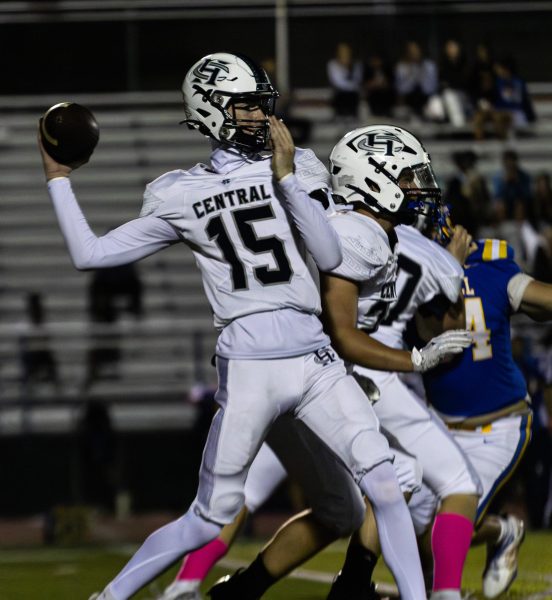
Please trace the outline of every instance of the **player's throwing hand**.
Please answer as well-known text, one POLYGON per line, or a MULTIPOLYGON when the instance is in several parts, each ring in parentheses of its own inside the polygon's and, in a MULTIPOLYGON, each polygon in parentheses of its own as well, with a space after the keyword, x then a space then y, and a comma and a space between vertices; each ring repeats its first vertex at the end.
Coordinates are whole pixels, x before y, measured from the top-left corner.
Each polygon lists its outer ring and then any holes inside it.
POLYGON ((293 172, 293 162, 295 151, 294 141, 288 129, 283 122, 274 116, 269 116, 271 134, 272 152, 273 150, 272 163, 272 169, 277 182, 287 175, 293 172))
POLYGON ((40 131, 40 127, 39 127, 37 136, 39 149, 41 153, 44 171, 47 181, 57 177, 68 177, 72 170, 70 166, 63 165, 52 158, 45 150, 43 145, 40 131))

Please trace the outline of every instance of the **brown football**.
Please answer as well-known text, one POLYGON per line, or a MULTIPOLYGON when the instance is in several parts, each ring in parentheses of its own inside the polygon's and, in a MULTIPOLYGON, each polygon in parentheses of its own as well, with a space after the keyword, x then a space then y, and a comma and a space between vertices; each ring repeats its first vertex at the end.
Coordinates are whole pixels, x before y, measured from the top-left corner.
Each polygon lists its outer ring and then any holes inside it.
POLYGON ((78 166, 86 162, 92 154, 99 140, 99 126, 92 112, 87 108, 79 104, 70 102, 62 102, 51 107, 46 111, 40 121, 40 127, 42 142, 47 153, 58 162, 70 166, 78 166))

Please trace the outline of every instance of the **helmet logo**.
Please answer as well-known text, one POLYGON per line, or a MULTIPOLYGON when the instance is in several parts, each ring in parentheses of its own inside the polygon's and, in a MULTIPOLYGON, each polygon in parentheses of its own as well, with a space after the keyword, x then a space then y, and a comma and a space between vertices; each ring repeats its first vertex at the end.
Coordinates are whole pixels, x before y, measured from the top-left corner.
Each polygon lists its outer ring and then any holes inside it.
POLYGON ((193 71, 195 78, 205 82, 209 85, 214 85, 218 82, 221 82, 227 80, 232 81, 238 78, 237 77, 231 78, 227 77, 230 71, 226 63, 219 60, 206 59, 203 63, 196 67, 193 71))
POLYGON ((391 156, 398 154, 404 150, 405 146, 402 140, 395 134, 382 130, 363 134, 352 140, 348 144, 351 148, 355 149, 354 144, 356 141, 356 147, 360 150, 366 151, 368 155, 382 154, 386 156, 391 156))

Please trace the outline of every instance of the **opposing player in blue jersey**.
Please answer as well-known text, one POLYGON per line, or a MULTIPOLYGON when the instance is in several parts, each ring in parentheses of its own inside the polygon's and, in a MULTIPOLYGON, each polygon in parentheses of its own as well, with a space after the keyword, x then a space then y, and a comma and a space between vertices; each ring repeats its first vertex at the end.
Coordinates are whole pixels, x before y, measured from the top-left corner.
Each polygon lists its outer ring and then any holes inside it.
MULTIPOLYGON (((486 598, 494 598, 509 588, 517 573, 517 556, 524 534, 523 522, 512 516, 504 518, 485 514, 492 499, 513 473, 530 441, 532 414, 526 383, 512 356, 510 333, 510 318, 514 313, 521 312, 536 320, 552 319, 552 285, 538 281, 523 273, 515 262, 512 248, 504 241, 487 239, 479 242, 465 263, 463 288, 467 326, 473 333, 474 345, 452 361, 423 375, 428 400, 447 424, 459 446, 463 449, 481 480, 483 492, 478 505, 474 543, 488 543, 488 558, 483 577, 483 591, 486 598)), ((410 507, 418 534, 431 523, 438 501, 426 486, 411 501, 410 507)))

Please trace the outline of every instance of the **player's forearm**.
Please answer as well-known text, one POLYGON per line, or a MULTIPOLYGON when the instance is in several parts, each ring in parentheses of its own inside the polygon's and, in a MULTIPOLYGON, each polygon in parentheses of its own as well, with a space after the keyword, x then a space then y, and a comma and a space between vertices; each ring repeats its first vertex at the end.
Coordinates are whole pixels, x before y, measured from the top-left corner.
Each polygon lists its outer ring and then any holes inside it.
POLYGON ((70 180, 66 178, 56 178, 48 181, 48 189, 59 225, 74 265, 77 269, 82 270, 89 268, 90 258, 94 253, 93 249, 97 238, 90 228, 72 190, 70 180))
POLYGON ((409 372, 414 371, 410 352, 389 347, 372 338, 361 330, 355 329, 348 329, 339 331, 330 332, 332 344, 342 358, 346 361, 370 369, 386 371, 409 372))
POLYGON ((328 221, 322 206, 317 202, 312 200, 306 192, 300 187, 299 182, 295 175, 289 174, 278 183, 283 195, 286 209, 290 213, 297 228, 316 264, 321 271, 330 271, 340 265, 342 260, 341 245, 337 234, 328 221))
POLYGON ((552 285, 536 280, 532 280, 526 287, 523 295, 520 307, 520 311, 526 314, 535 320, 540 321, 544 321, 552 319, 552 285))

